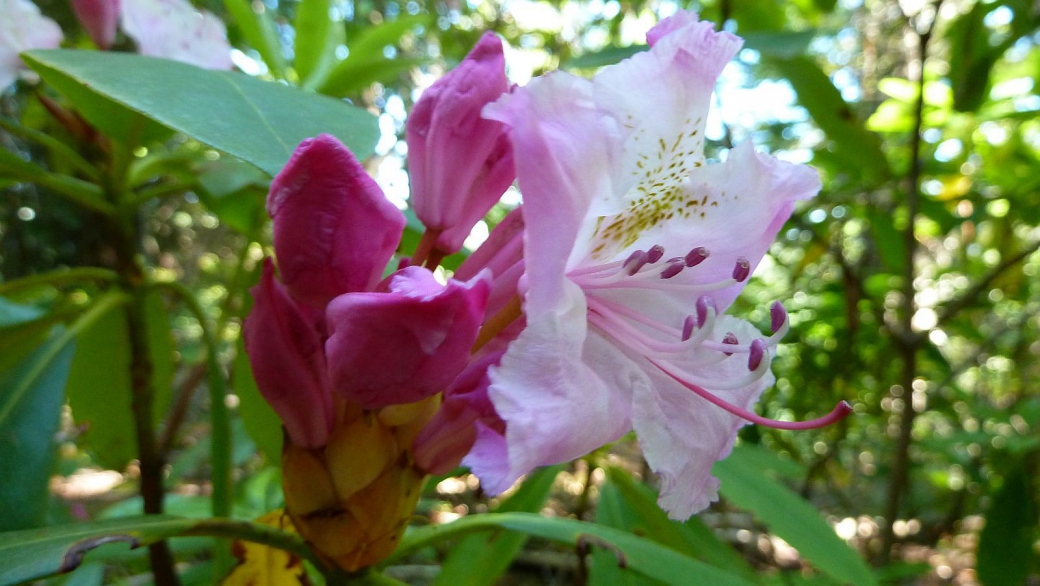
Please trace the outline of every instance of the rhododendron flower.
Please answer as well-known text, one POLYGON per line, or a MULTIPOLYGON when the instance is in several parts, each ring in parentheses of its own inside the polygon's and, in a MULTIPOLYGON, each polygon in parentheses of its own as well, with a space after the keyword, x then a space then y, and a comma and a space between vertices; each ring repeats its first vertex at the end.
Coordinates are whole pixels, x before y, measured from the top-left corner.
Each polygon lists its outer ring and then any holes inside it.
POLYGON ((120 12, 120 0, 72 0, 72 6, 79 20, 97 46, 104 50, 110 48, 115 39, 120 12))
POLYGON ((811 427, 844 415, 849 407, 843 404, 822 421, 798 423, 771 422, 749 412, 761 391, 774 380, 769 370, 771 349, 787 329, 786 314, 778 303, 773 309, 772 335, 763 335, 748 322, 720 314, 730 305, 790 214, 796 200, 812 197, 821 186, 814 170, 757 153, 749 142, 732 149, 724 163, 704 164, 703 127, 716 78, 741 45, 740 40, 685 12, 661 22, 648 35, 652 49, 602 71, 592 81, 556 71, 486 107, 485 116, 510 126, 519 184, 524 200, 524 316, 527 326, 488 374, 487 394, 505 428, 477 420, 478 438, 466 460, 491 494, 502 492, 532 467, 571 460, 635 430, 649 465, 661 479, 660 505, 675 519, 685 519, 717 498, 718 481, 709 474, 712 464, 730 452, 738 429, 749 420, 789 428, 811 427))
POLYGON ((19 57, 19 53, 31 49, 54 48, 60 44, 63 38, 62 30, 54 21, 42 15, 37 6, 28 0, 0 0, 0 39, 0 91, 4 90, 17 79, 19 70, 23 69, 24 65, 19 57))
POLYGON ((211 12, 196 9, 188 0, 122 0, 121 26, 125 33, 135 41, 140 54, 179 61, 209 69, 232 69, 231 50, 227 40, 225 24, 211 12))
POLYGON ((458 66, 423 92, 407 120, 408 165, 414 211, 427 229, 415 257, 420 263, 430 254, 439 257, 458 251, 473 227, 501 197, 515 177, 511 146, 502 123, 481 117, 481 109, 508 91, 502 41, 489 31, 458 66))
POLYGON ((484 272, 464 283, 453 280, 442 286, 427 268, 406 267, 383 279, 379 278, 397 246, 406 220, 388 200, 350 152, 332 136, 324 135, 304 141, 272 184, 267 206, 274 223, 274 248, 281 272, 281 284, 274 277, 273 265, 267 263, 261 283, 252 291, 256 302, 245 325, 245 342, 259 389, 280 416, 293 443, 312 448, 325 445, 334 426, 334 394, 368 410, 418 401, 442 391, 466 366, 484 311, 490 287, 484 272))

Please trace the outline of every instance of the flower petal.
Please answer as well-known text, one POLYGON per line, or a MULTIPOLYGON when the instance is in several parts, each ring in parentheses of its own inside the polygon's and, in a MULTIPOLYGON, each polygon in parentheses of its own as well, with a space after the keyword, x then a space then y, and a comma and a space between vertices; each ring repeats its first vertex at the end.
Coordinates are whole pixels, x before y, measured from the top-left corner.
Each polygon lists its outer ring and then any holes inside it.
POLYGON ((627 382, 638 372, 636 365, 598 335, 587 336, 584 295, 572 283, 566 282, 566 306, 557 313, 548 313, 532 322, 508 348, 500 366, 488 370, 491 382, 488 392, 497 413, 506 422, 505 445, 508 458, 503 464, 501 441, 493 429, 480 428, 474 449, 463 461, 480 477, 485 490, 494 495, 507 489, 521 476, 537 466, 552 464, 576 458, 620 437, 628 431, 631 396, 627 382))
POLYGON ((327 314, 331 335, 326 344, 331 379, 335 390, 369 410, 395 404, 412 403, 444 390, 465 367, 482 321, 490 286, 487 274, 481 274, 465 283, 452 280, 445 286, 440 285, 428 270, 417 267, 406 267, 390 278, 389 292, 371 293, 349 293, 336 298, 328 305, 327 314))
POLYGON ((445 253, 457 252, 472 228, 498 200, 514 179, 512 149, 503 125, 497 121, 481 118, 480 110, 509 89, 501 40, 488 31, 460 65, 425 90, 409 117, 407 123, 408 163, 412 191, 411 200, 417 216, 427 227, 440 232, 436 245, 445 253))
POLYGON ((273 263, 267 258, 260 283, 251 290, 255 303, 243 327, 243 337, 256 382, 260 392, 281 418, 294 444, 312 448, 320 447, 326 444, 333 425, 334 415, 330 386, 327 378, 324 353, 320 334, 280 284, 275 280, 273 263))
POLYGON ((397 246, 405 223, 404 215, 391 203, 349 150, 329 134, 302 141, 286 165, 273 180, 266 207, 274 222, 274 245, 283 281, 295 298, 322 309, 332 298, 344 293, 369 290, 378 282, 386 265, 397 246))
POLYGON ((445 474, 459 465, 463 457, 470 452, 478 433, 477 423, 480 422, 501 434, 505 432, 505 424, 497 415, 488 395, 490 380, 487 374, 488 367, 501 361, 502 352, 494 352, 486 355, 470 364, 444 393, 444 401, 441 407, 416 438, 414 442, 414 455, 417 467, 431 474, 445 474))
MULTIPOLYGON (((633 244, 632 249, 658 244, 665 246, 667 255, 684 255, 694 247, 703 246, 709 250, 711 256, 701 264, 682 272, 672 279, 677 283, 707 284, 729 278, 738 258, 746 258, 754 270, 793 211, 795 201, 813 197, 821 187, 817 171, 810 167, 781 161, 769 155, 756 152, 752 143, 747 141, 732 149, 725 163, 707 165, 694 169, 680 194, 676 195, 673 217, 644 231, 633 244), (739 234, 735 234, 734 226, 740 226, 739 234)), ((724 311, 740 292, 744 284, 738 284, 711 293, 720 310, 724 311)), ((628 254, 626 249, 618 257, 628 254)))
POLYGON ((112 44, 115 39, 120 11, 120 0, 72 0, 72 6, 77 17, 87 31, 93 41, 100 49, 107 50, 112 44))
POLYGON ((518 89, 485 108, 483 115, 510 125, 520 187, 524 195, 526 233, 524 254, 530 291, 525 302, 529 321, 542 313, 556 311, 564 296, 564 270, 577 243, 586 241, 578 236, 593 201, 610 202, 616 190, 615 185, 620 128, 596 108, 592 96, 592 85, 586 80, 560 71, 533 80, 526 87, 518 89))
POLYGON ((4 15, 0 20, 0 92, 17 79, 18 71, 25 67, 18 54, 23 51, 33 49, 58 47, 63 39, 62 31, 56 22, 42 15, 38 7, 30 0, 0 0, 0 14, 4 15))
POLYGON ((125 33, 135 40, 142 55, 176 60, 209 69, 232 69, 231 48, 227 40, 225 25, 216 15, 204 10, 196 10, 187 0, 123 0, 122 17, 122 27, 125 33))
MULTIPOLYGON (((653 391, 634 395, 633 426, 647 462, 660 479, 659 505, 667 511, 672 519, 685 520, 717 499, 718 480, 711 475, 712 464, 730 454, 738 431, 747 422, 709 403, 649 364, 645 370, 653 391)), ((703 376, 731 380, 747 374, 747 354, 735 354, 718 362, 716 352, 701 351, 699 356, 689 356, 682 366, 703 376)), ((774 382, 773 376, 768 374, 749 386, 737 390, 713 391, 716 395, 730 403, 750 410, 763 390, 774 382)), ((724 332, 733 332, 744 343, 761 335, 749 323, 727 316, 717 324, 715 340, 720 341, 724 332)))

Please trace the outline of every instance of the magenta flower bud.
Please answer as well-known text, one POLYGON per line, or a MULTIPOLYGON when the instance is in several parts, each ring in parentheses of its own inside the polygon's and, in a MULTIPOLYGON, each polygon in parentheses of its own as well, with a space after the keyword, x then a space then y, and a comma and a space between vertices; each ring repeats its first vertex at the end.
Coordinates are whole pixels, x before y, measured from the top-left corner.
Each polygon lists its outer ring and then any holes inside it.
POLYGON ((777 301, 772 304, 770 312, 771 314, 771 330, 774 334, 781 329, 787 320, 787 314, 786 310, 781 302, 777 301))
POLYGON ((750 262, 745 258, 742 257, 737 259, 732 274, 732 278, 738 282, 743 282, 750 276, 750 262))
POLYGON ((427 228, 436 233, 436 246, 444 255, 458 251, 473 227, 499 199, 515 178, 512 149, 505 127, 501 122, 482 118, 481 112, 485 105, 496 100, 509 89, 501 40, 492 33, 485 33, 476 46, 458 66, 423 92, 407 121, 408 166, 412 191, 411 202, 417 216, 427 228))
POLYGON ((502 352, 489 354, 475 361, 464 370, 444 393, 444 403, 415 439, 413 446, 416 465, 427 473, 436 475, 445 474, 458 466, 472 447, 478 432, 478 422, 503 434, 506 426, 496 412, 488 395, 489 379, 487 375, 488 368, 501 360, 502 352))
POLYGON ((338 297, 328 305, 326 314, 330 335, 325 347, 332 385, 336 391, 367 409, 378 409, 389 405, 415 402, 444 390, 465 367, 484 315, 490 288, 488 273, 482 273, 465 283, 451 280, 445 285, 438 284, 430 270, 418 267, 407 267, 390 277, 387 292, 352 293, 338 297))
POLYGON ((757 370, 761 364, 765 355, 766 347, 764 340, 756 339, 751 343, 749 351, 748 368, 751 372, 757 370))
POLYGON ((105 50, 109 49, 115 40, 120 10, 120 0, 72 0, 71 4, 77 17, 90 36, 93 41, 100 49, 105 50))
POLYGON ((312 448, 324 446, 327 442, 334 423, 334 412, 321 335, 313 324, 320 320, 320 315, 309 316, 290 297, 283 286, 275 280, 273 263, 267 258, 260 283, 251 290, 255 303, 243 327, 243 338, 258 388, 263 396, 283 421, 286 430, 294 444, 312 448))
POLYGON ((282 281, 294 298, 317 308, 324 308, 331 299, 344 293, 371 290, 381 278, 384 268, 398 245, 405 222, 403 214, 391 203, 349 150, 329 134, 302 141, 281 172, 274 178, 267 201, 267 210, 273 221, 273 239, 282 281))

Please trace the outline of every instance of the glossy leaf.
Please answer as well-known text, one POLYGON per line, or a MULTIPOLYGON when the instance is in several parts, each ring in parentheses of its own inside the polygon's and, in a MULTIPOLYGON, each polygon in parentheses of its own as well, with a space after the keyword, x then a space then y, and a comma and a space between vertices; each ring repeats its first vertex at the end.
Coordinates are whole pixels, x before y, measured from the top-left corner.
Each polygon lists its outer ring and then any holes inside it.
POLYGON ((259 52, 264 62, 272 73, 277 77, 284 78, 285 61, 277 30, 271 17, 263 3, 255 4, 249 0, 224 0, 224 6, 247 43, 259 52), (260 8, 259 12, 255 11, 254 6, 260 8))
POLYGON ((61 335, 65 329, 61 326, 55 326, 43 342, 16 364, 0 373, 0 425, 0 481, 0 530, 24 529, 41 525, 44 521, 49 498, 48 484, 51 473, 54 453, 53 437, 58 428, 65 389, 75 345, 62 343, 61 335), (41 361, 45 361, 42 369, 37 368, 41 361))
POLYGON ((276 464, 280 462, 283 442, 283 432, 281 420, 260 393, 252 373, 249 360, 240 337, 236 347, 236 354, 232 374, 232 388, 239 400, 238 413, 249 436, 260 450, 267 456, 268 461, 276 464))
POLYGON ((1004 484, 994 497, 985 517, 986 521, 979 539, 977 568, 979 580, 986 585, 1025 584, 1030 573, 1040 561, 1032 546, 1037 535, 1039 526, 1036 488, 1023 470, 1023 465, 1019 464, 1005 477, 1004 484))
POLYGON ((279 171, 301 140, 326 131, 340 139, 360 158, 370 155, 379 135, 376 118, 366 112, 343 102, 297 90, 281 84, 265 82, 239 73, 211 71, 176 62, 127 54, 90 51, 51 50, 25 52, 22 57, 47 82, 73 99, 89 121, 108 133, 112 131, 109 118, 112 108, 97 110, 91 106, 100 101, 108 106, 134 110, 208 145, 243 159, 271 175, 279 171), (76 96, 85 92, 95 94, 94 99, 83 103, 76 96), (178 91, 170 92, 171 80, 176 80, 178 91))
MULTIPOLYGON (((474 586, 495 584, 527 541, 527 535, 504 531, 489 535, 470 535, 454 545, 443 563, 435 584, 447 586, 474 586)), ((530 475, 515 493, 499 505, 495 512, 537 512, 544 506, 556 477, 563 467, 553 466, 540 469, 530 475)))
POLYGON ((881 149, 881 143, 877 136, 866 130, 861 122, 826 75, 815 62, 805 56, 789 59, 770 59, 769 63, 792 85, 798 96, 800 104, 808 110, 816 123, 835 145, 836 154, 841 156, 849 170, 859 171, 867 181, 874 182, 886 178, 889 174, 888 162, 881 149))
POLYGON ((815 508, 789 489, 763 473, 754 460, 741 457, 741 451, 735 451, 731 456, 716 463, 712 471, 721 482, 720 494, 734 504, 749 511, 772 532, 787 542, 816 567, 842 583, 858 585, 875 585, 876 581, 869 568, 859 555, 845 544, 815 508))
POLYGON ((236 538, 274 546, 311 560, 314 556, 298 536, 267 526, 223 519, 187 519, 163 515, 151 515, 10 532, 0 534, 0 585, 17 584, 75 570, 83 561, 86 554, 100 546, 113 543, 125 543, 133 549, 176 536, 203 536, 236 538))
MULTIPOLYGON (((137 456, 135 433, 131 411, 130 349, 125 311, 114 311, 107 314, 92 326, 79 334, 77 341, 79 350, 72 362, 72 371, 67 389, 68 400, 75 422, 89 426, 82 437, 102 465, 121 471, 128 462, 137 456)), ((151 293, 146 300, 146 323, 152 368, 153 402, 153 419, 157 424, 166 413, 172 394, 172 342, 168 314, 158 293, 151 293)))
POLYGON ((330 0, 306 0, 298 5, 295 23, 295 55, 294 64, 304 88, 315 88, 320 86, 328 76, 337 60, 335 52, 338 46, 344 44, 345 32, 343 22, 331 19, 330 10, 332 4, 330 0))
POLYGON ((654 542, 620 530, 577 520, 526 513, 502 513, 468 516, 448 524, 422 527, 407 532, 399 548, 387 561, 390 562, 423 547, 476 532, 504 530, 514 531, 582 549, 602 547, 614 553, 619 565, 626 569, 667 584, 682 585, 701 583, 723 586, 751 584, 744 579, 678 553, 671 549, 654 542))
POLYGON ((712 529, 695 516, 683 523, 671 520, 657 504, 657 496, 646 486, 638 483, 626 472, 617 468, 611 468, 607 470, 608 484, 616 489, 625 525, 611 525, 645 536, 684 554, 751 580, 755 580, 754 571, 734 549, 717 538, 712 529))

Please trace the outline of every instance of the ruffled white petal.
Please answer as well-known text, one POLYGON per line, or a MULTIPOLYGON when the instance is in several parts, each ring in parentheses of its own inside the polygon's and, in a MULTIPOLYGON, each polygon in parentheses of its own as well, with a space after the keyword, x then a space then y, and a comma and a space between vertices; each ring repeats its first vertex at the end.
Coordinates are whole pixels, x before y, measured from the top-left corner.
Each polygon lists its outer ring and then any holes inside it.
POLYGON ((506 489, 522 475, 536 467, 571 460, 619 438, 630 429, 631 379, 640 377, 638 366, 607 341, 587 331, 584 295, 569 281, 566 286, 566 302, 558 312, 544 314, 540 319, 533 321, 509 347, 499 366, 488 371, 491 382, 488 393, 497 413, 506 423, 507 466, 493 459, 502 453, 499 436, 486 430, 478 436, 474 449, 464 461, 482 480, 489 492, 495 493, 506 489))
POLYGON ((0 0, 0 38, 0 92, 17 79, 18 72, 25 67, 18 54, 31 49, 57 48, 63 39, 62 31, 56 22, 42 15, 37 6, 28 0, 0 0))
MULTIPOLYGON (((653 391, 633 397, 633 425, 647 462, 660 479, 659 505, 675 520, 685 520, 717 500, 719 481, 711 475, 712 464, 730 454, 737 432, 746 422, 699 397, 649 364, 646 371, 653 391)), ((689 356, 679 364, 686 370, 708 377, 730 380, 747 374, 747 354, 735 354, 722 360, 717 352, 701 351, 689 356)), ((741 408, 751 409, 761 392, 774 382, 773 375, 768 374, 749 386, 733 391, 713 391, 717 396, 741 408)), ((760 335, 749 323, 730 317, 725 317, 720 320, 715 339, 720 341, 725 332, 733 332, 743 344, 760 335)))
POLYGON ((171 59, 210 69, 231 69, 230 45, 227 40, 225 24, 211 12, 197 10, 186 0, 122 0, 121 24, 125 33, 135 40, 142 55, 171 59))

